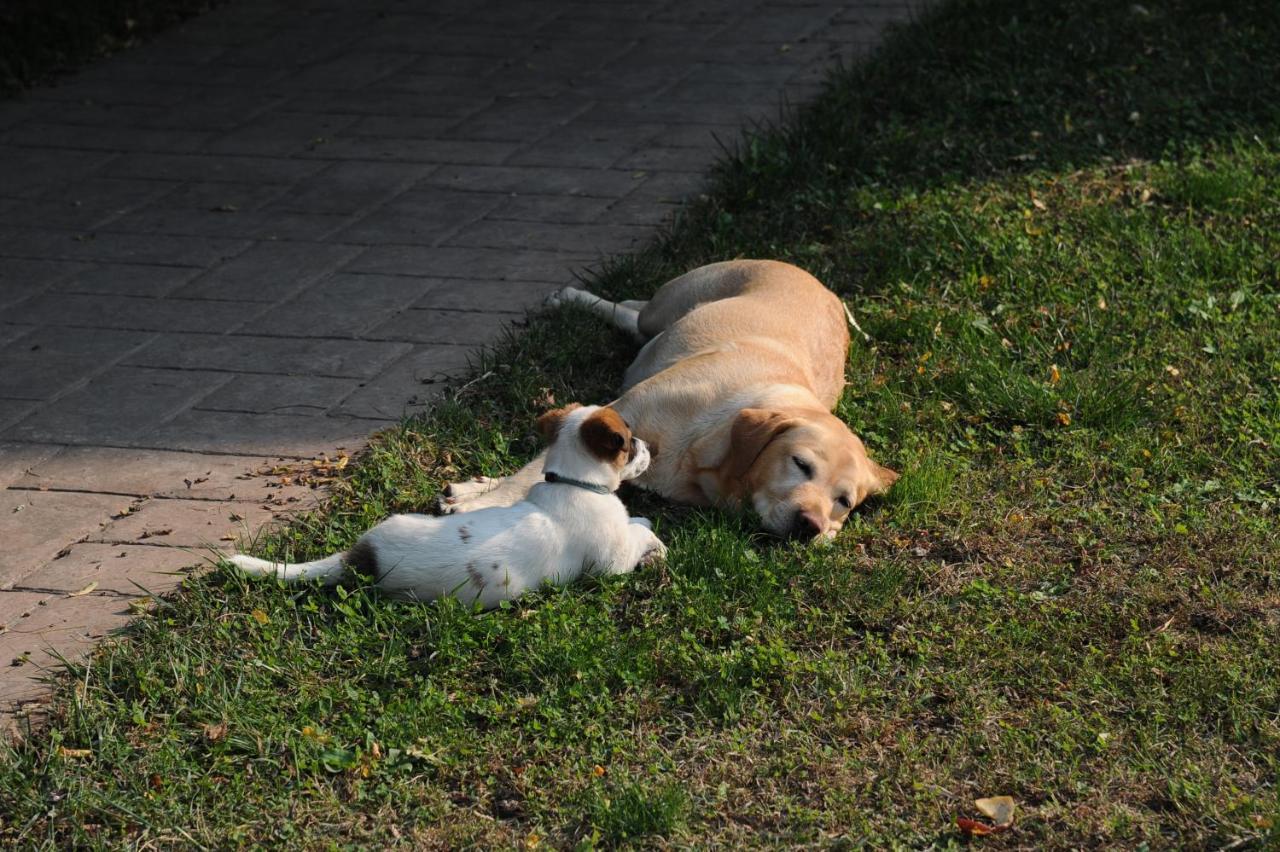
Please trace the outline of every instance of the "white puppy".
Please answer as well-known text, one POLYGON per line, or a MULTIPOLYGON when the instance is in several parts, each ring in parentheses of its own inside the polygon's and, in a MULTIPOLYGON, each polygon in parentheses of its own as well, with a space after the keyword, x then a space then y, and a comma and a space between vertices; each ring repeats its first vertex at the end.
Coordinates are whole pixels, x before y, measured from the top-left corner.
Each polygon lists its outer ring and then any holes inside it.
POLYGON ((404 599, 429 600, 449 595, 490 608, 547 582, 565 586, 585 573, 618 574, 630 572, 645 558, 665 556, 666 548, 652 532, 648 519, 631 517, 614 492, 621 482, 641 475, 649 466, 650 452, 612 408, 570 406, 544 414, 537 425, 551 443, 546 455, 545 480, 531 489, 526 499, 513 505, 442 517, 414 514, 394 515, 362 536, 349 551, 308 563, 282 564, 238 554, 229 560, 249 574, 274 575, 288 582, 318 579, 332 586, 354 569, 371 578, 379 590, 404 599))

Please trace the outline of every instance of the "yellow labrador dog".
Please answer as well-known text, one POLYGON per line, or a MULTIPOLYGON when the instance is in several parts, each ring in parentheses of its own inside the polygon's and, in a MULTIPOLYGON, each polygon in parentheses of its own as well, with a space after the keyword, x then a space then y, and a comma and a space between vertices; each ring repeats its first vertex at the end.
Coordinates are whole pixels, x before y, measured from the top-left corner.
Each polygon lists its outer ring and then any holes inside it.
MULTIPOLYGON (((566 288, 553 297, 552 304, 581 303, 646 342, 625 375, 622 395, 611 405, 655 451, 650 468, 634 483, 678 502, 754 509, 768 531, 780 536, 809 539, 834 537, 853 508, 869 496, 884 492, 899 475, 869 459, 861 440, 831 413, 843 388, 849 334, 842 302, 811 275, 792 265, 773 261, 743 260, 701 266, 663 285, 650 301, 608 302, 580 289, 566 288)), ((544 476, 541 456, 510 478, 453 484, 447 489, 442 508, 447 513, 515 503, 544 476)))

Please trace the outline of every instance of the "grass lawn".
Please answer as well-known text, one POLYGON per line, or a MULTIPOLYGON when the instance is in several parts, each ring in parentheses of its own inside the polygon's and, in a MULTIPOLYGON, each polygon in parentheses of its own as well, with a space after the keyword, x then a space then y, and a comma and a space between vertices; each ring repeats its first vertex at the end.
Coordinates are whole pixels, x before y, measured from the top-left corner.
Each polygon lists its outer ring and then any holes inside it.
MULTIPOLYGON (((1280 20, 1273 2, 1007 1, 948 4, 895 38, 866 65, 838 73, 815 106, 749 142, 720 168, 711 193, 647 251, 612 262, 590 286, 611 296, 641 297, 694 264, 739 256, 790 259, 846 297, 873 342, 854 344, 841 412, 879 460, 904 473, 888 497, 863 508, 832 547, 776 544, 734 517, 625 495, 672 547, 665 567, 531 597, 479 616, 453 603, 416 606, 383 602, 365 589, 300 593, 218 571, 196 580, 65 683, 49 731, 0 756, 0 845, 573 845, 961 847, 956 817, 977 817, 973 799, 1007 793, 1019 802, 1014 829, 973 842, 1001 848, 1271 848, 1280 842, 1280 20)), ((434 412, 378 438, 323 511, 262 542, 261 552, 311 557, 342 548, 388 512, 426 508, 442 482, 461 475, 509 471, 536 451, 532 419, 552 401, 609 399, 634 348, 598 321, 568 310, 544 315, 478 366, 480 378, 434 412)))

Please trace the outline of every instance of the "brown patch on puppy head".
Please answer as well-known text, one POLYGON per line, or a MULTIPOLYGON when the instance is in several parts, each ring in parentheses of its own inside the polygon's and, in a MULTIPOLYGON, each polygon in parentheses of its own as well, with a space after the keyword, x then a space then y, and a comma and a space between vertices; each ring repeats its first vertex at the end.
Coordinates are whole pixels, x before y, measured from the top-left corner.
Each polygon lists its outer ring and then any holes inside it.
POLYGON ((619 414, 611 408, 601 408, 586 419, 580 429, 580 434, 585 445, 595 456, 620 468, 624 467, 628 459, 632 436, 631 431, 619 414))
POLYGON ((567 416, 582 406, 577 403, 572 403, 560 408, 549 411, 540 416, 537 422, 537 428, 543 439, 549 443, 554 442, 567 416))

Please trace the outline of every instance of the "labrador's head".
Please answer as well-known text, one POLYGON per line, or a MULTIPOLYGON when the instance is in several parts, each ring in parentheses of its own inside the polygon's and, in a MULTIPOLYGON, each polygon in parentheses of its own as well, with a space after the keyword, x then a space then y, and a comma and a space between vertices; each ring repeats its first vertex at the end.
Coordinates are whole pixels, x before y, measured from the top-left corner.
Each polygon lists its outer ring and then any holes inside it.
POLYGON ((864 446, 840 419, 826 412, 806 409, 767 410, 745 409, 739 412, 731 428, 730 448, 722 473, 739 483, 741 492, 761 517, 765 528, 775 535, 805 539, 832 538, 841 529, 851 510, 868 497, 886 491, 898 478, 899 474, 868 459, 864 446))

